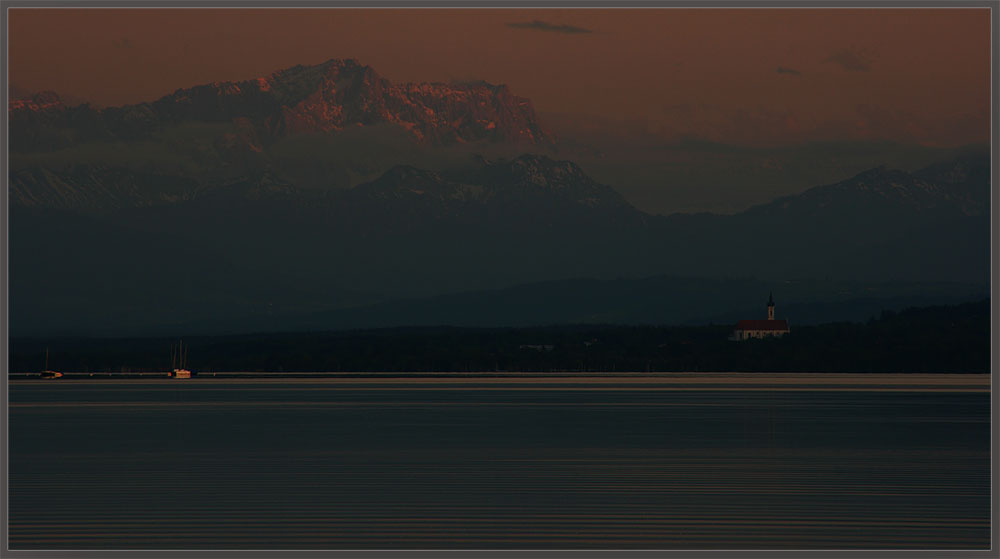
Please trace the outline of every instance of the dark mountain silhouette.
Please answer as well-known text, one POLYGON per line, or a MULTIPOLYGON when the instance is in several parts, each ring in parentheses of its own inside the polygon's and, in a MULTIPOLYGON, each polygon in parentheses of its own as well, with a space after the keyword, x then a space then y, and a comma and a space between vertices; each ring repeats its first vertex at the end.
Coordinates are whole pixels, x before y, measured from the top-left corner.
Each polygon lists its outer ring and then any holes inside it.
POLYGON ((989 190, 988 174, 970 181, 968 176, 961 175, 952 180, 953 175, 946 169, 962 169, 964 159, 948 164, 939 164, 913 174, 881 167, 869 170, 839 183, 810 189, 798 195, 785 197, 754 208, 745 213, 757 218, 796 216, 803 224, 820 218, 825 226, 830 220, 850 216, 861 222, 873 217, 920 221, 927 213, 937 218, 987 214, 989 190))
MULTIPOLYGON (((591 180, 575 164, 527 154, 511 160, 483 161, 460 172, 442 174, 405 166, 395 167, 377 179, 348 190, 305 190, 267 172, 208 188, 164 184, 157 204, 125 204, 101 214, 24 199, 38 188, 25 182, 13 189, 11 218, 11 326, 16 331, 123 331, 134 331, 219 317, 254 316, 263 329, 288 317, 385 302, 391 299, 440 296, 461 291, 500 289, 519 284, 586 278, 607 280, 664 274, 709 277, 755 277, 767 280, 826 278, 831 280, 987 283, 989 256, 988 175, 974 170, 989 165, 973 158, 912 173, 875 169, 836 184, 818 187, 733 216, 695 215, 652 216, 635 209, 610 187, 591 180), (162 193, 179 191, 172 199, 162 193)), ((667 297, 679 306, 691 293, 682 289, 667 297)), ((132 192, 124 179, 119 191, 132 192)))
POLYGON ((912 173, 882 168, 872 169, 835 184, 815 187, 795 196, 784 197, 729 217, 708 214, 672 215, 665 220, 666 238, 674 240, 670 252, 681 255, 696 269, 721 273, 736 269, 763 277, 832 277, 905 280, 914 278, 984 282, 988 281, 989 239, 989 156, 985 153, 968 153, 954 161, 946 162, 912 173), (953 176, 955 180, 941 180, 941 173, 954 168, 979 170, 953 176))
MULTIPOLYGON (((452 220, 474 227, 498 227, 508 229, 520 229, 540 225, 549 228, 555 223, 596 223, 602 226, 642 223, 645 215, 633 207, 611 187, 596 182, 570 161, 555 161, 545 156, 525 155, 514 159, 482 164, 477 170, 453 177, 403 166, 392 169, 376 181, 358 186, 340 197, 341 205, 348 205, 353 215, 360 206, 377 214, 383 214, 382 225, 424 224, 429 220, 452 220)), ((374 223, 366 218, 363 223, 374 223)))
POLYGON ((962 302, 988 297, 989 291, 987 286, 954 283, 860 282, 809 280, 766 281, 750 278, 656 277, 603 280, 579 279, 533 283, 494 290, 464 292, 427 298, 391 301, 324 312, 279 316, 242 316, 237 319, 223 318, 170 325, 157 333, 187 332, 191 334, 226 332, 313 331, 444 325, 459 327, 531 327, 562 324, 697 325, 709 324, 732 325, 743 319, 766 318, 763 294, 777 290, 781 295, 777 317, 797 327, 829 322, 864 321, 883 312, 923 305, 962 302))
POLYGON ((102 214, 127 208, 176 203, 194 198, 204 188, 197 180, 187 177, 96 165, 76 164, 56 171, 41 167, 12 170, 9 174, 9 197, 18 205, 38 208, 57 209, 82 213, 102 214))
MULTIPOLYGON (((811 278, 873 282, 893 280, 986 283, 989 258, 989 155, 973 153, 911 173, 879 168, 730 216, 703 214, 650 215, 633 207, 613 188, 592 179, 576 164, 536 154, 501 157, 490 146, 524 150, 552 146, 528 100, 485 82, 458 84, 393 84, 354 60, 331 60, 319 65, 291 67, 261 78, 180 89, 153 102, 99 109, 85 105, 69 106, 49 91, 9 102, 10 144, 11 324, 14 331, 127 332, 229 317, 254 317, 263 326, 293 317, 360 307, 398 317, 394 302, 581 278, 597 281, 655 276, 754 277, 769 280, 811 278), (447 164, 412 164, 444 157, 447 164)), ((664 299, 681 308, 694 291, 681 288, 664 299)), ((541 299, 527 316, 562 316, 541 299)), ((465 306, 490 314, 488 301, 465 306)))

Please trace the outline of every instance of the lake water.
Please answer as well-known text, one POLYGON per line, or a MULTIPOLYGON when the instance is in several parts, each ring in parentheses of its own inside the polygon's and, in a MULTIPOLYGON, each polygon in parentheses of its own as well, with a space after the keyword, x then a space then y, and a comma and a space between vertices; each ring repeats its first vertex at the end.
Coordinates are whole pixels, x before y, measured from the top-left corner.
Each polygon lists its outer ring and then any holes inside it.
POLYGON ((150 548, 155 549, 492 549, 665 549, 988 548, 990 544, 989 378, 969 375, 677 375, 593 378, 473 378, 459 375, 433 379, 369 378, 257 378, 12 380, 9 384, 9 541, 12 549, 150 548))

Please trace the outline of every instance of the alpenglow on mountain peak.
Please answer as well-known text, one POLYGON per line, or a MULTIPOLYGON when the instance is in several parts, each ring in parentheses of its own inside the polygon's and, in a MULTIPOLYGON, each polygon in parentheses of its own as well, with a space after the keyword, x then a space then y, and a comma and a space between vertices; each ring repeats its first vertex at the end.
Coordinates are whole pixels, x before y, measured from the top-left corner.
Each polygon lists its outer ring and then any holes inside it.
POLYGON ((541 126, 529 99, 514 95, 507 86, 485 83, 394 83, 380 76, 373 68, 353 59, 334 59, 314 65, 299 65, 276 71, 266 76, 239 81, 220 81, 177 90, 153 102, 98 110, 87 107, 74 108, 74 114, 60 105, 52 105, 43 125, 56 129, 56 133, 42 134, 18 128, 39 126, 37 119, 21 118, 28 104, 10 104, 13 150, 61 148, 67 145, 31 145, 38 138, 53 138, 67 144, 66 138, 87 138, 129 140, 148 138, 163 127, 190 121, 209 122, 228 122, 240 119, 252 125, 257 135, 265 139, 301 134, 327 133, 354 127, 385 125, 401 128, 417 141, 437 145, 486 141, 527 145, 550 143, 551 139, 541 126), (89 112, 88 118, 80 118, 79 111, 89 112))

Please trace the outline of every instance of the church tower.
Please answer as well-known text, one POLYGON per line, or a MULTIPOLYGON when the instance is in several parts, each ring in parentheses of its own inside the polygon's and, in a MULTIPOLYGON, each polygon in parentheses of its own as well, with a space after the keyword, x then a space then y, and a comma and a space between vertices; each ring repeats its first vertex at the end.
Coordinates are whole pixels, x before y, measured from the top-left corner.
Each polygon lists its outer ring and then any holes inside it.
POLYGON ((769 293, 768 310, 768 320, 775 320, 774 316, 774 312, 775 306, 773 299, 773 293, 769 293))

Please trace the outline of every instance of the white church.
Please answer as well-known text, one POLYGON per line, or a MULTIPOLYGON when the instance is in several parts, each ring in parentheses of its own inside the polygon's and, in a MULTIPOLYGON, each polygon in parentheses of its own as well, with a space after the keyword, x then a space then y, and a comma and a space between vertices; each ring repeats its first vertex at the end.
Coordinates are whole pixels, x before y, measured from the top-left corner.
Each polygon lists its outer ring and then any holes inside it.
POLYGON ((753 338, 780 337, 790 332, 789 326, 786 319, 776 320, 774 315, 775 311, 775 305, 773 299, 773 293, 770 293, 767 305, 768 316, 767 320, 740 320, 736 326, 732 336, 728 339, 736 341, 741 341, 753 338))

